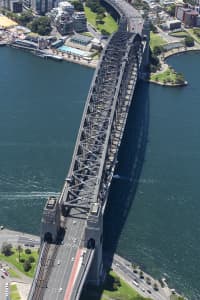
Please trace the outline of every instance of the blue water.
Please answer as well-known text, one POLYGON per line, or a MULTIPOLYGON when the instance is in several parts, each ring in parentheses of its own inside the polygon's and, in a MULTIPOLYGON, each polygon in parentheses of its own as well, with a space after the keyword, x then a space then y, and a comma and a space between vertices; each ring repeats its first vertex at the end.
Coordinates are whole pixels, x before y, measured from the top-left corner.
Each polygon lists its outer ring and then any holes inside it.
MULTIPOLYGON (((200 208, 199 191, 200 141, 200 89, 199 84, 200 54, 194 53, 171 58, 170 62, 179 72, 183 72, 189 85, 182 88, 169 88, 143 83, 138 85, 130 115, 129 122, 120 154, 120 162, 117 170, 119 175, 133 180, 115 180, 107 211, 105 239, 106 247, 112 246, 115 238, 117 252, 143 266, 151 274, 159 277, 166 273, 170 284, 193 300, 200 300, 200 272, 199 268, 200 254, 200 221, 199 214, 200 208)), ((69 63, 42 60, 25 52, 8 48, 0 48, 0 198, 0 223, 14 229, 38 234, 43 206, 49 194, 59 195, 70 163, 85 101, 93 74, 93 70, 69 63)))

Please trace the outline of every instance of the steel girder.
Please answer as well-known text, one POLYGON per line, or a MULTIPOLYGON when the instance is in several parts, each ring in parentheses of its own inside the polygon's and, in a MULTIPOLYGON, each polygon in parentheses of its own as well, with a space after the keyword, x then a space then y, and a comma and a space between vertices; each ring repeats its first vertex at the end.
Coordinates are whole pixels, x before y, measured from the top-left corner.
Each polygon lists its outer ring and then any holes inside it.
POLYGON ((60 198, 60 202, 64 207, 69 208, 73 207, 83 211, 87 218, 92 203, 101 202, 105 201, 105 195, 107 195, 108 190, 114 169, 118 148, 120 144, 124 126, 122 119, 122 108, 123 104, 122 100, 125 96, 127 87, 129 73, 128 66, 137 65, 135 81, 137 80, 138 67, 140 63, 138 60, 138 46, 141 42, 138 36, 127 32, 127 24, 126 20, 122 18, 119 30, 112 36, 103 53, 98 67, 94 75, 88 96, 83 115, 69 172, 60 198), (112 151, 115 154, 110 159, 112 151))

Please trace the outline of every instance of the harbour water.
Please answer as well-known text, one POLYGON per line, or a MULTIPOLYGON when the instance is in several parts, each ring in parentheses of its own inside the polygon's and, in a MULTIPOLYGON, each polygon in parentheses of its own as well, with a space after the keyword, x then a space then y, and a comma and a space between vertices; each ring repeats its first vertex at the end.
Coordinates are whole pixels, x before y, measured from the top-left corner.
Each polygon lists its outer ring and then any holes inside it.
MULTIPOLYGON (((138 263, 154 276, 165 276, 173 286, 193 300, 200 300, 200 272, 199 268, 200 254, 200 220, 199 216, 200 204, 199 199, 200 131, 199 115, 200 109, 200 92, 198 75, 200 67, 199 53, 192 53, 170 58, 169 62, 179 71, 184 73, 189 86, 181 88, 169 88, 140 83, 137 89, 120 155, 119 164, 116 172, 124 178, 114 180, 105 219, 105 247, 108 251, 112 244, 119 254, 138 263)), ((93 72, 94 71, 74 64, 47 61, 15 49, 1 48, 0 53, 0 208, 0 223, 12 229, 38 234, 42 209, 49 194, 59 195, 69 166, 82 113, 93 72)))

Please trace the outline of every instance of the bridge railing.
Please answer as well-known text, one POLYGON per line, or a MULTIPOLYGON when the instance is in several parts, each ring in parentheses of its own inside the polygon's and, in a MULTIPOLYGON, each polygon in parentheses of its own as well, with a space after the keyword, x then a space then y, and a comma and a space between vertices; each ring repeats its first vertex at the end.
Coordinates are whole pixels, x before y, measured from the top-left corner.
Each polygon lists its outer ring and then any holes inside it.
POLYGON ((44 242, 41 247, 40 250, 40 254, 39 259, 36 270, 34 278, 32 283, 31 288, 29 292, 28 299, 26 300, 32 300, 37 299, 36 297, 37 295, 38 283, 42 275, 41 273, 42 271, 42 267, 45 264, 48 253, 48 252, 50 245, 44 242))

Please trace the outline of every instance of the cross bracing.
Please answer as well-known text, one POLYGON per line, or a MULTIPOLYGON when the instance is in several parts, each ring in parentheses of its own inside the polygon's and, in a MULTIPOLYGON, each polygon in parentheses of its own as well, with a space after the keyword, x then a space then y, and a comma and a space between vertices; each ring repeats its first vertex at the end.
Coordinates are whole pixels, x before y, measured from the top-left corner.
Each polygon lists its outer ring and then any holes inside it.
POLYGON ((124 18, 121 23, 119 31, 112 36, 102 55, 101 60, 92 81, 78 135, 71 165, 61 196, 60 202, 67 208, 76 208, 83 209, 87 218, 92 203, 98 202, 102 204, 106 201, 109 188, 117 159, 117 155, 123 132, 130 103, 131 89, 136 80, 140 64, 141 46, 140 38, 134 34, 127 33, 127 24, 124 18))

